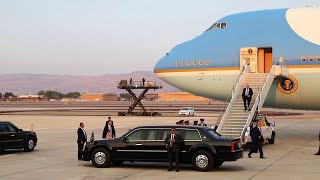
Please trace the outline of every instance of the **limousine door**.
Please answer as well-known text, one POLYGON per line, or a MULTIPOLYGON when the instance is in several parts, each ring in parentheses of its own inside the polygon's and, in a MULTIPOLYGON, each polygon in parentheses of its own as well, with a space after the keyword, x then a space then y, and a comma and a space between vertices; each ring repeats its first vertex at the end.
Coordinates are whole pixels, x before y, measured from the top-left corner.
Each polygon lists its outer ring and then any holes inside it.
POLYGON ((116 159, 138 161, 140 160, 143 161, 149 158, 148 157, 152 156, 154 151, 153 146, 154 142, 146 140, 146 136, 148 132, 148 130, 144 129, 138 129, 130 133, 124 138, 123 142, 119 142, 116 147, 113 148, 115 152, 115 154, 114 158, 116 159))

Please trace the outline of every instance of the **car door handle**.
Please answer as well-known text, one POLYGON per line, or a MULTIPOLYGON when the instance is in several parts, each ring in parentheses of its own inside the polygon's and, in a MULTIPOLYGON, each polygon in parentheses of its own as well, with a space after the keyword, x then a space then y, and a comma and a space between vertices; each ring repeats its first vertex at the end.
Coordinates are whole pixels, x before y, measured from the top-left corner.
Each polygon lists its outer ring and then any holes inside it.
POLYGON ((17 136, 13 134, 12 133, 11 137, 17 136))
POLYGON ((142 144, 138 143, 137 142, 136 146, 142 146, 142 144))

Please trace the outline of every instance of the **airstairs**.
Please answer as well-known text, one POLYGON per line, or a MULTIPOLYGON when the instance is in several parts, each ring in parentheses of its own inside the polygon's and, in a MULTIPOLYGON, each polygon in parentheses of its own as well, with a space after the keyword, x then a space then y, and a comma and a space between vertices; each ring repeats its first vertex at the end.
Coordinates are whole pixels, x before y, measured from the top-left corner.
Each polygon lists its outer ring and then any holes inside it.
POLYGON ((244 134, 247 128, 250 124, 252 120, 255 116, 257 112, 261 110, 267 95, 275 78, 279 76, 288 76, 288 70, 286 66, 278 65, 273 65, 269 73, 250 73, 250 65, 245 65, 238 78, 232 90, 232 96, 230 102, 221 119, 217 129, 218 133, 225 137, 235 138, 239 138, 243 141, 244 134), (251 89, 252 87, 253 95, 251 101, 250 106, 248 111, 244 111, 243 101, 242 96, 242 92, 248 83, 251 89))

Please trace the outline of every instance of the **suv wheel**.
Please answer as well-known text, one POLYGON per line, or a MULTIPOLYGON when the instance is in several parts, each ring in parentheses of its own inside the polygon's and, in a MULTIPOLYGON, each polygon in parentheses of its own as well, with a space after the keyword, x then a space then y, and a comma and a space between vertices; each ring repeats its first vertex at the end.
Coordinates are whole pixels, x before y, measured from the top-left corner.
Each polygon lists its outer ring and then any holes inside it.
POLYGON ((275 138, 275 132, 272 132, 271 139, 268 140, 269 144, 274 144, 275 138))
POLYGON ((24 151, 29 152, 33 151, 35 146, 35 142, 33 137, 29 137, 25 143, 24 147, 24 151))
POLYGON ((99 148, 95 149, 91 155, 91 160, 93 165, 98 168, 109 167, 111 165, 111 161, 109 151, 107 149, 103 148, 99 148))
POLYGON ((200 151, 195 152, 192 158, 192 164, 195 169, 199 171, 207 171, 213 167, 214 162, 212 154, 207 151, 203 150, 198 150, 200 151))

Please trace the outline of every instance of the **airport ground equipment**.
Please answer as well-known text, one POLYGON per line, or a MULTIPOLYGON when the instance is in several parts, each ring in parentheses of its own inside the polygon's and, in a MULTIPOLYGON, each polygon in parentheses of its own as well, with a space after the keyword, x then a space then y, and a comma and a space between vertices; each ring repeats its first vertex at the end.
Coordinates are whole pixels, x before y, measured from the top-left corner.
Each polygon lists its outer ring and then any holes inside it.
POLYGON ((219 123, 217 130, 218 133, 225 137, 240 138, 243 143, 244 141, 244 135, 248 127, 257 114, 261 110, 267 95, 273 83, 276 78, 283 78, 288 76, 288 70, 287 66, 277 64, 272 66, 269 73, 251 73, 250 69, 250 65, 245 64, 239 76, 234 85, 231 92, 232 96, 227 108, 224 113, 219 123), (248 111, 244 111, 243 101, 242 96, 242 92, 247 83, 252 89, 254 93, 252 97, 250 106, 248 111))
POLYGON ((151 89, 155 90, 158 89, 162 89, 162 87, 161 83, 153 81, 132 81, 122 80, 117 84, 118 89, 124 89, 129 93, 133 100, 133 102, 129 107, 127 112, 119 112, 118 115, 121 116, 130 115, 149 116, 157 116, 161 114, 157 112, 152 112, 152 109, 149 113, 146 109, 141 102, 145 96, 146 93, 151 89), (133 112, 133 111, 138 104, 142 111, 143 112, 133 112), (137 97, 133 90, 142 90, 141 94, 137 97))

